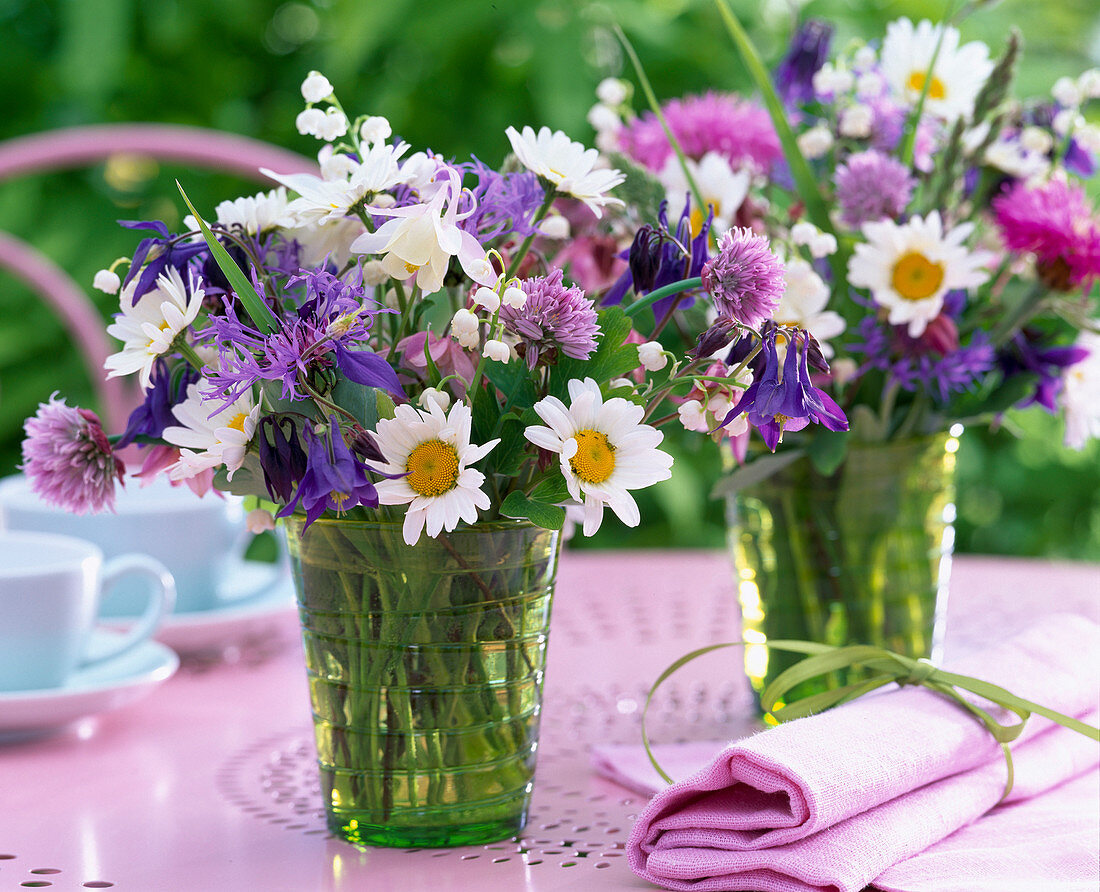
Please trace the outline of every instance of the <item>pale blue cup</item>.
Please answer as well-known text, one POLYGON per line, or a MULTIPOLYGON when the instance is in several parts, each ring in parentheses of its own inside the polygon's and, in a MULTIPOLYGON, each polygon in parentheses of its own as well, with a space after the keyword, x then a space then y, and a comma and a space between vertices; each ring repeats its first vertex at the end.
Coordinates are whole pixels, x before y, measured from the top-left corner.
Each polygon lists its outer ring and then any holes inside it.
MULTIPOLYGON (((272 566, 270 574, 247 574, 256 584, 248 588, 234 583, 244 566, 243 555, 252 538, 247 530, 240 498, 210 493, 200 498, 185 486, 172 486, 163 476, 144 487, 131 478, 116 494, 115 511, 78 516, 46 504, 31 489, 25 477, 17 476, 0 481, 0 528, 57 533, 87 540, 98 546, 108 558, 130 551, 149 555, 168 567, 176 582, 176 613, 207 611, 235 603, 266 591, 278 576, 278 568, 272 566)), ((105 606, 101 615, 116 618, 138 616, 146 600, 138 580, 123 580, 105 606)))
POLYGON ((0 691, 31 691, 61 687, 80 668, 109 660, 135 648, 151 637, 174 604, 175 588, 170 572, 160 563, 144 555, 125 554, 105 562, 102 552, 94 544, 71 537, 44 533, 0 532, 0 691), (106 644, 99 642, 96 651, 91 651, 92 633, 101 614, 101 597, 111 598, 116 581, 135 576, 143 577, 144 604, 138 620, 125 635, 112 636, 106 644))

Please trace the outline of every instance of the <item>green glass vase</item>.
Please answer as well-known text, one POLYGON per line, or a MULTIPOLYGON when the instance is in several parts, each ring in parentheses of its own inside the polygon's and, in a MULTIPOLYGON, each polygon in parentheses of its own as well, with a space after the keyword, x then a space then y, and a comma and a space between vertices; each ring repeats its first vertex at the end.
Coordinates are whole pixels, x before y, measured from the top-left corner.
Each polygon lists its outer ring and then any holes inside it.
MULTIPOLYGON (((881 444, 852 444, 842 465, 832 474, 817 473, 808 457, 802 456, 764 480, 732 493, 727 500, 728 531, 744 628, 746 672, 757 700, 768 683, 800 657, 767 648, 768 639, 803 639, 835 645, 870 644, 914 657, 937 657, 942 642, 947 586, 954 536, 954 470, 958 439, 944 434, 881 444)), ((787 698, 792 699, 859 680, 859 670, 801 684, 787 698)))
POLYGON ((479 524, 409 546, 402 539, 401 524, 321 518, 307 528, 302 517, 287 521, 287 535, 298 600, 323 795, 331 831, 353 844, 428 847, 479 844, 513 836, 524 826, 534 775, 543 676, 559 545, 557 533, 515 521, 479 524))

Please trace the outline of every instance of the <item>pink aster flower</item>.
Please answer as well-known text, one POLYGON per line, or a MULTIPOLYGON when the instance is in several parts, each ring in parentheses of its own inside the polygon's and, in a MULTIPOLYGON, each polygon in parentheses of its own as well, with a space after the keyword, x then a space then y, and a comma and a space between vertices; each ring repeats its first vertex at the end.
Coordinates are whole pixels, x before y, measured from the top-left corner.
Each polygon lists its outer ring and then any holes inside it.
POLYGON ((69 406, 54 393, 48 403, 40 403, 37 414, 24 423, 26 437, 22 445, 23 463, 21 467, 29 481, 31 489, 47 503, 77 514, 93 513, 114 508, 115 484, 124 475, 124 464, 114 453, 95 413, 89 410, 69 406))
POLYGON ((851 155, 835 172, 836 197, 841 209, 841 219, 849 227, 858 228, 865 222, 872 222, 886 218, 897 220, 907 207, 915 184, 906 167, 898 161, 874 149, 851 155))
MULTIPOLYGON (((709 92, 701 96, 690 96, 669 101, 662 108, 669 126, 687 156, 699 162, 708 152, 715 152, 725 157, 734 171, 747 166, 765 172, 783 153, 767 112, 755 103, 730 95, 709 92)), ((620 146, 627 155, 652 171, 660 171, 673 151, 656 116, 647 112, 619 132, 620 146)))
POLYGON ((1100 276, 1100 221, 1094 218, 1083 190, 1056 178, 1038 187, 1030 188, 1021 181, 993 201, 992 206, 1006 246, 1013 251, 1035 253, 1037 272, 1042 282, 1054 290, 1070 291, 1080 286, 1086 292, 1100 276))
POLYGON ((771 251, 767 238, 755 234, 747 228, 735 227, 724 234, 718 244, 718 254, 704 265, 702 272, 702 285, 711 297, 718 312, 722 316, 749 327, 755 327, 773 316, 785 288, 784 265, 771 251))
POLYGON ((505 304, 500 307, 500 319, 507 331, 518 337, 517 352, 525 358, 528 368, 534 369, 539 360, 552 361, 556 351, 579 360, 587 359, 596 348, 596 337, 599 332, 595 307, 580 288, 563 285, 563 270, 555 269, 546 276, 522 280, 520 286, 527 296, 525 304, 518 308, 505 304))

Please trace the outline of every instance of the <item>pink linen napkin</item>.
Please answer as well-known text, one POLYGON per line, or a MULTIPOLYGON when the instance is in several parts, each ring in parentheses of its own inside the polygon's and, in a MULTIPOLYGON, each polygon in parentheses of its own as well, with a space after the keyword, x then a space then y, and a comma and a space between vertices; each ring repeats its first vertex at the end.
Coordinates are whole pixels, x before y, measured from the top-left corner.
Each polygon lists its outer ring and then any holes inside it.
MULTIPOLYGON (((673 889, 834 890, 859 890, 894 863, 915 855, 995 806, 1004 788, 1005 768, 1002 751, 983 727, 956 706, 928 691, 909 688, 880 696, 867 697, 843 707, 772 729, 727 747, 706 769, 658 794, 638 819, 627 848, 632 867, 644 878, 673 889)), ((998 683, 1018 694, 1074 716, 1089 715, 1100 698, 1100 626, 1082 617, 1064 616, 1046 619, 1025 635, 980 656, 953 664, 952 669, 998 683)), ((1096 743, 1035 716, 1016 745, 1018 777, 1014 798, 1024 798, 1088 770, 1100 756, 1096 743)))

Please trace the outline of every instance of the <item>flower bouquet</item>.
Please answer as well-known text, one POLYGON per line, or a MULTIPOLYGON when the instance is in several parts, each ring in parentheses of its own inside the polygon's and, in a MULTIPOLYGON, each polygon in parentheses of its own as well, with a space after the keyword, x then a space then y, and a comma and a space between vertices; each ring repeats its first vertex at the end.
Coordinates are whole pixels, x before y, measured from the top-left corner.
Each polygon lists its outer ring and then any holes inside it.
MULTIPOLYGON (((1065 417, 1066 445, 1078 448, 1100 432, 1100 357, 1095 284, 1100 275, 1100 222, 1080 181, 1095 174, 1100 131, 1082 116, 1088 102, 1100 98, 1100 70, 1057 81, 1049 98, 1015 100, 1010 89, 1021 40, 1011 33, 998 58, 981 42, 964 43, 953 23, 894 21, 881 39, 830 52, 832 26, 812 20, 801 27, 771 75, 724 0, 715 1, 764 104, 714 92, 659 104, 635 59, 652 110, 637 117, 625 106, 626 93, 605 93, 589 115, 603 150, 624 155, 650 172, 694 224, 710 214, 712 231, 741 226, 767 236, 784 261, 785 290, 770 318, 808 331, 810 384, 820 390, 826 429, 835 407, 852 422, 847 433, 806 426, 804 367, 768 322, 758 340, 735 340, 712 369, 717 376, 745 367, 751 387, 700 391, 698 404, 681 409, 703 428, 730 435, 727 476, 718 490, 729 495, 730 530, 747 641, 746 664, 756 692, 790 662, 763 646, 768 638, 869 643, 927 657, 942 634, 943 594, 952 542, 954 453, 964 426, 998 422, 1009 408, 1036 405, 1065 417)), ((646 242, 639 234, 629 252, 634 289, 647 287, 646 242)), ((728 281, 747 273, 717 263, 709 276, 728 281)), ((954 18, 960 20, 981 4, 967 3, 954 18)))
MULTIPOLYGON (((751 355, 774 356, 782 341, 809 403, 803 419, 846 428, 842 412, 808 378, 807 357, 824 366, 813 339, 798 327, 767 324, 782 287, 781 266, 764 239, 745 230, 725 238, 711 258, 706 221, 694 239, 670 233, 664 209, 646 201, 649 179, 602 164, 597 152, 548 129, 507 130, 513 153, 499 171, 476 159, 457 163, 392 138, 390 124, 379 116, 348 117, 325 76, 315 72, 304 80, 298 130, 322 140, 319 175, 265 172, 279 188, 220 204, 209 224, 194 208, 178 234, 159 221, 124 223, 144 235, 134 253, 96 275, 95 286, 119 295, 119 311, 108 330, 123 346, 105 362, 109 375, 138 375, 146 396, 119 437, 107 438, 94 414, 52 397, 27 424, 23 467, 37 493, 76 512, 109 509, 125 468, 118 449, 136 449, 142 481, 161 473, 202 493, 212 488, 256 499, 250 518, 257 529, 284 518, 300 608, 324 797, 332 830, 352 842, 391 845, 451 845, 503 838, 522 828, 532 783, 546 642, 561 530, 569 510, 589 536, 600 527, 606 507, 630 527, 641 521, 632 492, 670 477, 672 458, 662 450, 662 423, 702 417, 687 393, 746 387, 751 355), (649 240, 650 285, 629 305, 600 307, 573 281, 585 271, 583 244, 649 240), (670 352, 656 339, 676 308, 699 297, 701 269, 717 317, 691 351, 670 352), (708 357, 733 339, 753 346, 738 367, 715 371, 708 357)), ((763 375, 741 400, 764 391, 763 375)))

